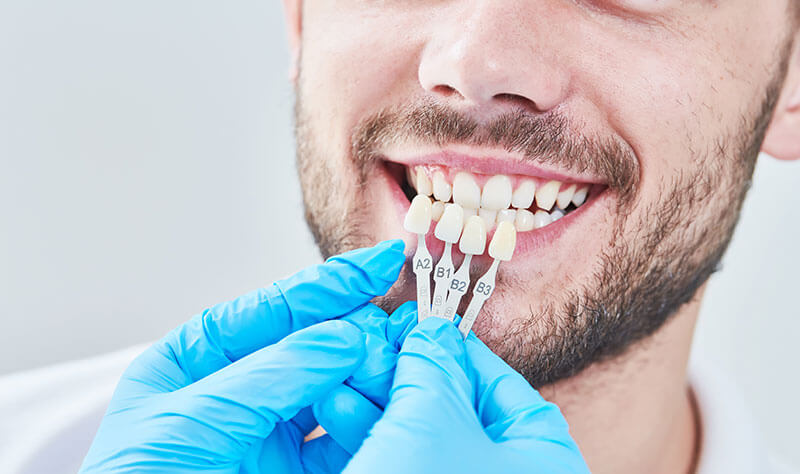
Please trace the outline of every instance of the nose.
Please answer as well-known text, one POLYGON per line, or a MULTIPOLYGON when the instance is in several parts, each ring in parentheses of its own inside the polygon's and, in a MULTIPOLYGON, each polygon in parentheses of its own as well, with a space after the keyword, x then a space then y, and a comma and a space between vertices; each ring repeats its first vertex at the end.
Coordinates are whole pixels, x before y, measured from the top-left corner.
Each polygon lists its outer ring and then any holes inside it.
POLYGON ((547 112, 562 101, 567 90, 568 78, 565 68, 559 65, 552 39, 547 41, 552 33, 546 31, 547 16, 541 10, 539 15, 530 15, 531 5, 542 2, 498 0, 484 0, 469 2, 456 2, 460 5, 444 12, 431 23, 436 25, 422 51, 418 71, 418 79, 424 90, 464 105, 479 106, 506 101, 512 101, 539 112, 547 112), (528 9, 528 15, 521 12, 528 9))

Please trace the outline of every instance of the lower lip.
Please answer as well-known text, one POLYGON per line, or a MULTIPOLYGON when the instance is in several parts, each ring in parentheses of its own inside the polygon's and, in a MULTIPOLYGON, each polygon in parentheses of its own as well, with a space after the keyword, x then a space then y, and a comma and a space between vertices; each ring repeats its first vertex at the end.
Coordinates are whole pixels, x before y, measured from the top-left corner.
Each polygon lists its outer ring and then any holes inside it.
MULTIPOLYGON (((589 192, 587 201, 581 206, 555 222, 541 228, 530 231, 517 233, 517 242, 514 255, 525 255, 554 245, 567 228, 575 224, 598 202, 606 198, 606 187, 602 185, 593 185, 589 192)), ((389 187, 395 206, 398 222, 402 223, 411 204, 398 183, 385 167, 381 167, 381 174, 389 187)), ((438 257, 443 253, 444 243, 435 237, 430 230, 426 235, 426 243, 431 254, 438 257)), ((408 243, 416 235, 404 231, 409 238, 405 239, 408 243)), ((462 255, 455 244, 453 250, 453 255, 462 255)), ((486 238, 488 243, 494 231, 490 231, 486 238)), ((485 259, 489 259, 488 254, 484 254, 485 259)))

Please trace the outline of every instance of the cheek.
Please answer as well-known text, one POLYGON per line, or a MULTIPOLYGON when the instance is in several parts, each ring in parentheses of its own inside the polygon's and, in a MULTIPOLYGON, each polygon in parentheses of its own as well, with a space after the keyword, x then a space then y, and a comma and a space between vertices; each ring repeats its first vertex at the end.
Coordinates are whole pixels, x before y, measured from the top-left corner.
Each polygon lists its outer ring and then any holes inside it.
POLYGON ((775 39, 766 39, 772 46, 764 45, 765 38, 752 39, 754 35, 740 35, 746 19, 724 14, 726 24, 709 22, 678 34, 674 31, 656 31, 646 34, 609 34, 608 30, 584 31, 584 35, 603 36, 603 41, 596 42, 591 51, 583 51, 575 78, 578 88, 603 113, 610 127, 632 147, 641 164, 640 199, 646 203, 658 201, 664 188, 680 176, 695 175, 701 172, 706 158, 716 156, 718 143, 729 143, 732 151, 736 145, 731 139, 752 131, 744 128, 743 117, 752 117, 763 97, 763 86, 769 79, 769 59, 762 52, 774 50, 775 39))
POLYGON ((348 153, 351 132, 358 122, 389 106, 397 105, 408 99, 412 93, 416 93, 416 58, 421 42, 415 40, 414 20, 411 15, 388 15, 384 13, 363 12, 364 6, 351 5, 352 2, 317 2, 304 18, 304 33, 302 49, 301 70, 302 87, 312 104, 317 121, 324 125, 327 147, 334 147, 340 153, 348 153))

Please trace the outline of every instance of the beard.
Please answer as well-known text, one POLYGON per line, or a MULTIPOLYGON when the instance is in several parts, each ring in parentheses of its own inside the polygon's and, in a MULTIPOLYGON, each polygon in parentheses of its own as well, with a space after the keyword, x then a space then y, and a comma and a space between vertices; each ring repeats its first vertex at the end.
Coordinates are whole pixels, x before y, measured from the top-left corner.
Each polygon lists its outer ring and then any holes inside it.
MULTIPOLYGON (((748 114, 736 122, 737 127, 709 140, 708 153, 690 153, 701 147, 686 146, 694 167, 663 180, 657 201, 639 201, 639 164, 633 152, 616 138, 584 136, 574 130, 567 118, 556 113, 538 114, 520 110, 482 123, 439 103, 427 101, 377 112, 354 127, 345 167, 327 157, 304 95, 300 78, 295 111, 298 173, 301 182, 307 222, 324 257, 374 244, 373 216, 362 192, 373 169, 380 164, 379 150, 388 145, 407 142, 441 146, 456 144, 503 148, 535 163, 556 164, 575 172, 588 172, 604 181, 616 198, 616 212, 609 226, 611 237, 598 257, 591 277, 549 293, 536 307, 502 311, 490 301, 483 309, 475 333, 496 353, 537 388, 576 375, 588 366, 620 355, 659 330, 697 291, 717 268, 731 238, 748 189, 757 157, 785 76, 786 64, 784 60, 782 71, 762 92, 748 114), (343 185, 348 174, 356 177, 355 185, 343 185)), ((495 298, 531 294, 535 279, 504 272, 500 269, 495 298)), ((374 302, 389 313, 413 295, 413 274, 406 268, 392 291, 374 302)))

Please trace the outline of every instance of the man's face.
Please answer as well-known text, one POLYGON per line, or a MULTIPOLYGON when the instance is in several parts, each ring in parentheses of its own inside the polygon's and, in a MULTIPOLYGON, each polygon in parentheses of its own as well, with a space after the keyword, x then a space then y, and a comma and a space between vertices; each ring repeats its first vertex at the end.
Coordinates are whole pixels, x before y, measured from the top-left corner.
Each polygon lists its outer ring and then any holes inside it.
MULTIPOLYGON (((538 189, 553 180, 561 182, 560 189, 586 189, 589 195, 581 205, 561 203, 566 216, 543 227, 518 233, 514 258, 500 266, 497 288, 473 327, 480 338, 537 386, 575 374, 591 363, 616 354, 658 329, 712 273, 730 237, 784 73, 790 35, 788 1, 765 2, 686 0, 397 1, 309 0, 303 6, 301 55, 297 88, 298 164, 310 226, 326 256, 389 238, 404 238, 411 254, 416 238, 401 227, 414 191, 406 172, 442 173, 451 185, 458 172, 470 172, 479 187, 494 175, 507 175, 515 189, 530 179, 538 189)), ((414 276, 407 270, 382 304, 388 309, 414 297, 414 276)), ((475 259, 473 281, 492 263, 486 256, 475 259)), ((542 197, 543 210, 538 197, 527 210, 553 211, 542 197)), ((442 244, 429 239, 434 258, 441 254, 442 244)))

